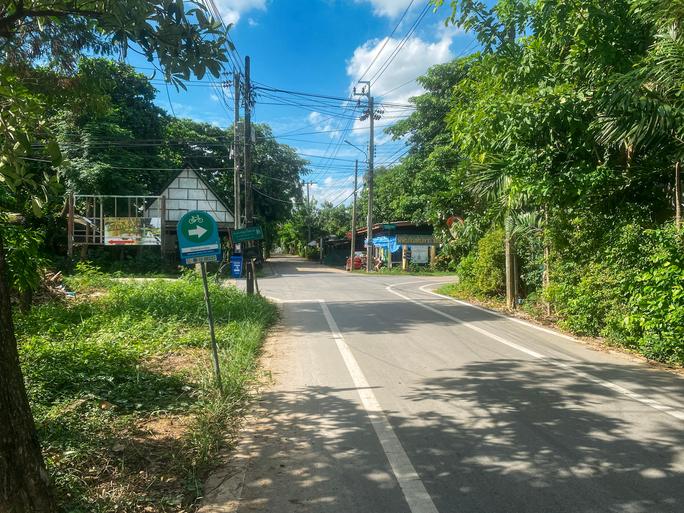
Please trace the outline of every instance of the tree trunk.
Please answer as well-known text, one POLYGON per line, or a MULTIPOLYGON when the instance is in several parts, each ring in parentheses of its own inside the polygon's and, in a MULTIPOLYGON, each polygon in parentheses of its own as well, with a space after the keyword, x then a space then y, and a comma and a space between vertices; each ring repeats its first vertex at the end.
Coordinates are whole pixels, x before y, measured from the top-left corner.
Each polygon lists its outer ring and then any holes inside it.
MULTIPOLYGON (((549 244, 545 240, 543 250, 544 268, 542 278, 542 282, 543 290, 546 296, 550 283, 550 248, 549 244)), ((545 302, 546 315, 549 316, 551 315, 551 304, 547 297, 545 297, 545 302)))
POLYGON ((515 269, 513 239, 511 232, 510 219, 506 219, 505 224, 505 266, 506 300, 506 304, 509 309, 515 309, 515 269))
POLYGON ((543 265, 542 284, 544 295, 544 300, 547 317, 551 315, 551 304, 546 296, 547 294, 550 283, 550 247, 548 231, 548 226, 549 222, 548 217, 548 207, 545 207, 544 212, 543 241, 543 265))
POLYGON ((0 511, 10 513, 53 513, 56 509, 36 432, 20 367, 12 317, 3 241, 0 233, 0 511))
POLYGON ((681 162, 677 161, 675 165, 675 224, 678 229, 681 228, 682 223, 681 208, 682 204, 681 183, 681 162))

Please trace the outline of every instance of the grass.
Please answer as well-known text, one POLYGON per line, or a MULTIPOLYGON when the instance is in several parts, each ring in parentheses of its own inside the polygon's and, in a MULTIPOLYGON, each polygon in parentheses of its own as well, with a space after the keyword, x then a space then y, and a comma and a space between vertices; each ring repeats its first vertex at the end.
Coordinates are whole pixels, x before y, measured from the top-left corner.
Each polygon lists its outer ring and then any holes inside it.
POLYGON ((201 279, 192 274, 178 280, 153 280, 133 283, 116 281, 88 266, 81 266, 81 272, 67 279, 67 285, 78 294, 74 300, 52 301, 35 307, 29 314, 16 316, 19 349, 27 386, 46 461, 54 483, 61 511, 75 513, 192 511, 202 493, 202 481, 218 451, 230 442, 249 401, 250 391, 257 378, 257 359, 266 330, 276 320, 276 308, 261 297, 249 297, 234 289, 210 285, 225 393, 220 395, 215 385, 208 346, 208 331, 201 279))
POLYGON ((440 286, 435 292, 466 301, 470 301, 493 309, 505 310, 506 308, 505 298, 501 296, 484 296, 480 294, 476 294, 471 291, 469 287, 465 286, 458 282, 455 282, 440 286))

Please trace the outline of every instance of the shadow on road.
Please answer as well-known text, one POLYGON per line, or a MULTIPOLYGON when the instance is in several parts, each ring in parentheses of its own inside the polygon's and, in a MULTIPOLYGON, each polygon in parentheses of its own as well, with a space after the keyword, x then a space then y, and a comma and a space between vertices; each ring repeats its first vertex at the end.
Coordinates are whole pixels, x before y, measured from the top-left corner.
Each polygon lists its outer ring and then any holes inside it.
MULTIPOLYGON (((444 369, 444 376, 417 381, 409 398, 420 411, 409 418, 396 412, 385 412, 440 513, 459 512, 555 512, 603 513, 608 512, 680 512, 684 510, 683 434, 674 420, 636 403, 615 401, 609 390, 597 395, 597 387, 573 375, 554 376, 551 383, 548 371, 521 360, 473 363, 459 369, 444 369), (624 421, 617 414, 634 415, 639 423, 624 421)), ((261 403, 267 416, 258 425, 251 449, 258 452, 257 463, 247 478, 240 511, 354 512, 397 513, 408 511, 365 411, 359 405, 355 390, 316 386, 287 392, 266 393, 261 403)))
MULTIPOLYGON (((619 399, 615 393, 572 374, 521 360, 501 360, 493 362, 475 362, 458 369, 443 369, 444 377, 421 380, 407 399, 419 402, 444 402, 464 412, 447 418, 436 412, 425 412, 420 419, 429 427, 427 431, 415 428, 409 420, 393 418, 398 435, 407 447, 417 447, 411 458, 422 476, 441 476, 426 482, 442 513, 451 510, 446 505, 450 500, 461 505, 461 511, 610 512, 672 512, 684 510, 684 464, 682 457, 684 434, 676 420, 636 402, 619 399)), ((599 374, 597 365, 584 364, 577 367, 590 374, 599 374)), ((601 366, 602 371, 626 372, 623 366, 601 366)))

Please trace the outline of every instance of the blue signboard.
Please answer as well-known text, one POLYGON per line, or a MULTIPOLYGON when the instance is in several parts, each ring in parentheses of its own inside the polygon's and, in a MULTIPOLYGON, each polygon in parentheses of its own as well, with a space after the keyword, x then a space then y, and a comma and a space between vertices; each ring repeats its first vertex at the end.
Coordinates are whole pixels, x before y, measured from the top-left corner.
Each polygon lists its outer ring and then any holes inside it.
POLYGON ((197 264, 195 263, 220 261, 221 257, 221 249, 218 232, 218 228, 217 224, 211 215, 204 211, 195 210, 186 213, 179 221, 177 227, 177 232, 181 262, 186 265, 197 264))
POLYGON ((243 260, 242 255, 234 255, 230 257, 230 264, 231 276, 235 278, 240 278, 242 274, 242 270, 243 260))

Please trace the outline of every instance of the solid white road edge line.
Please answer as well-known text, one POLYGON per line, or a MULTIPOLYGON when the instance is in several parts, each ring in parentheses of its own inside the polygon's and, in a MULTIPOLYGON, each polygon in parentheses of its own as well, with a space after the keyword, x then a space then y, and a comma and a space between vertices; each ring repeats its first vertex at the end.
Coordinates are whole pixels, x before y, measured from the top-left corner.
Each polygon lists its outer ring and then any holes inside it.
POLYGON ((319 300, 321 309, 327 322, 334 340, 350 375, 356 387, 363 406, 366 411, 408 505, 412 513, 439 513, 436 508, 397 436, 391 426, 364 374, 339 329, 327 305, 324 300, 319 300))
POLYGON ((423 292, 454 302, 461 305, 466 306, 489 313, 498 317, 527 326, 546 333, 579 343, 579 340, 573 337, 535 324, 518 318, 506 316, 495 311, 448 296, 434 292, 435 291, 426 290, 427 287, 443 283, 444 282, 433 282, 418 288, 423 292))
MULTIPOLYGON (((396 291, 391 288, 400 284, 386 286, 387 291, 426 309, 499 342, 531 356, 556 366, 594 383, 602 386, 655 409, 679 420, 684 420, 684 412, 660 403, 612 382, 596 377, 575 369, 571 365, 554 360, 537 352, 499 336, 485 329, 446 313, 396 291)), ((475 306, 464 302, 462 303, 468 306, 475 306)), ((510 320, 514 320, 498 314, 496 314, 510 320)), ((480 309, 491 313, 488 309, 480 309)), ((553 335, 557 333, 550 331, 553 335)), ((434 295, 442 296, 434 293, 434 295)), ((571 337, 567 337, 574 341, 571 337)))
POLYGON ((319 303, 322 299, 282 299, 274 297, 268 296, 267 299, 271 300, 277 303, 287 304, 292 303, 300 303, 304 304, 309 303, 319 303))

